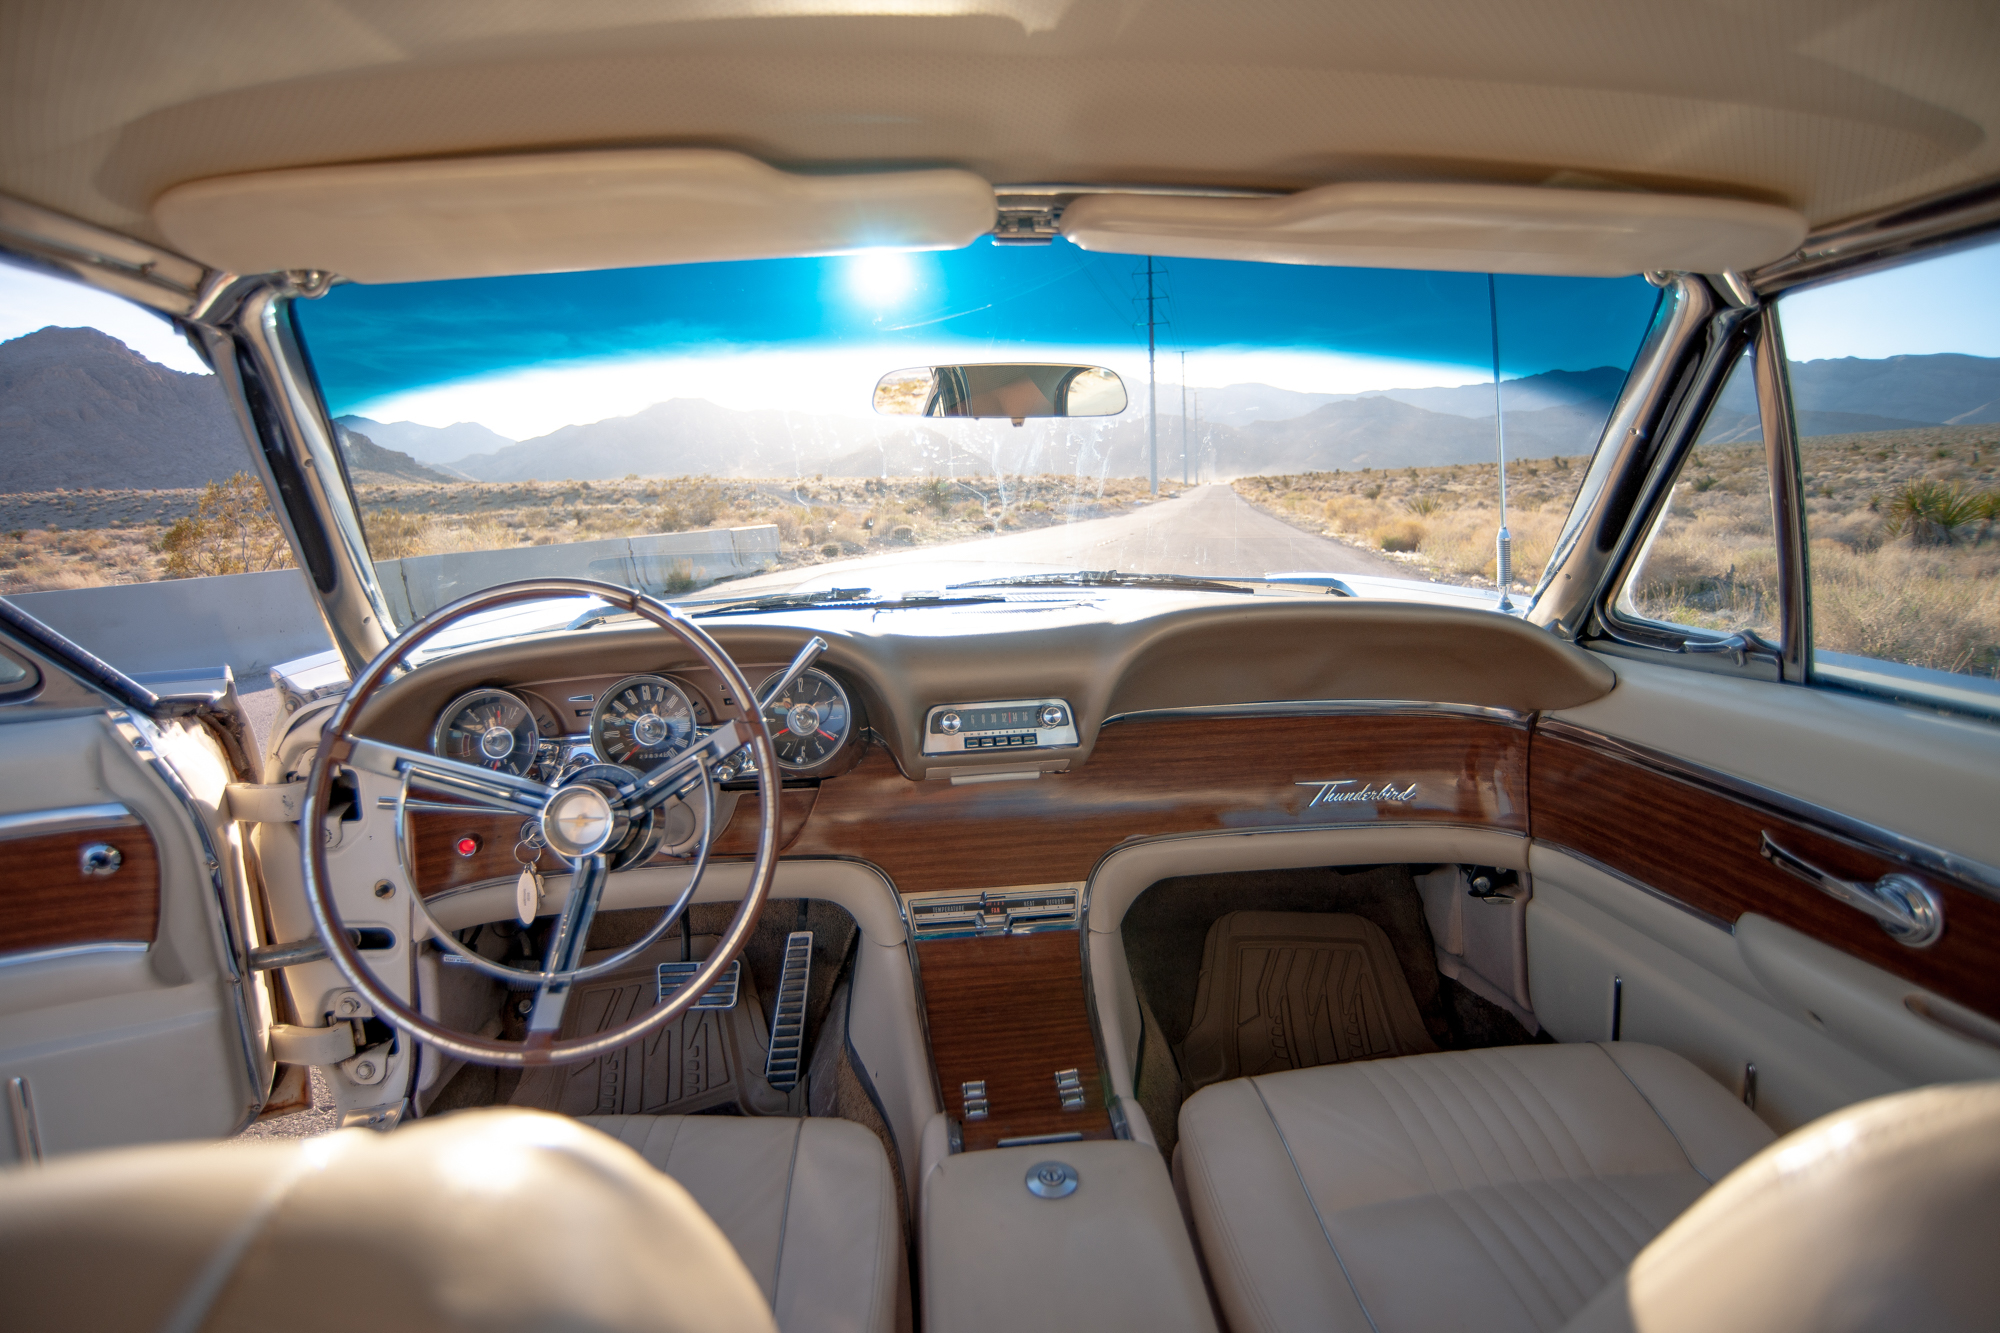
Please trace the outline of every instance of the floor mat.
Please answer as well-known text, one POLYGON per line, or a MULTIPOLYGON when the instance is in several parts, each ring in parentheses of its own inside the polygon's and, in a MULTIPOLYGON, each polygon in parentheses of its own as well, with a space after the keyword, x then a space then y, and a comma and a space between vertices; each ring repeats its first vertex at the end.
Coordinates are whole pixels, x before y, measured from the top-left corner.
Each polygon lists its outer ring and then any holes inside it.
MULTIPOLYGON (((738 1107, 760 1114, 787 1114, 793 1100, 764 1081, 768 1026, 752 968, 742 970, 737 1004, 730 1010, 692 1010, 671 1024, 592 1061, 526 1070, 508 1098, 510 1104, 574 1115, 611 1114, 687 1114, 738 1107)), ((683 940, 675 933, 649 949, 628 966, 581 984, 567 1005, 559 1037, 570 1040, 626 1022, 657 1004, 656 964, 682 959, 683 940)), ((714 935, 694 935, 691 956, 704 959, 717 941, 714 935)), ((587 952, 586 963, 609 956, 609 949, 587 952)))
POLYGON ((1352 914, 1240 911, 1223 915, 1208 929, 1196 993, 1192 1025, 1177 1054, 1187 1093, 1225 1079, 1353 1060, 1437 1051, 1387 933, 1371 922, 1352 914))

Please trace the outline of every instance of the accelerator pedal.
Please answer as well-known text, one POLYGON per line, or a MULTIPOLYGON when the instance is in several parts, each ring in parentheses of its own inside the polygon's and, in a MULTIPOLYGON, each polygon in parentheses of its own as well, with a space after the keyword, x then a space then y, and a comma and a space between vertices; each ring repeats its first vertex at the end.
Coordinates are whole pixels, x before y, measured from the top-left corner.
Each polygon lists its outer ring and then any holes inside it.
MULTIPOLYGON (((741 964, 739 959, 731 962, 714 985, 690 1007, 696 1010, 730 1010, 737 1005, 741 964)), ((702 964, 696 961, 659 963, 657 970, 657 998, 663 1004, 692 979, 702 964)))
POLYGON ((814 932, 807 930, 789 933, 773 1010, 772 1030, 768 1050, 765 1080, 775 1089, 788 1092, 796 1086, 800 1078, 805 1030, 808 988, 814 932))

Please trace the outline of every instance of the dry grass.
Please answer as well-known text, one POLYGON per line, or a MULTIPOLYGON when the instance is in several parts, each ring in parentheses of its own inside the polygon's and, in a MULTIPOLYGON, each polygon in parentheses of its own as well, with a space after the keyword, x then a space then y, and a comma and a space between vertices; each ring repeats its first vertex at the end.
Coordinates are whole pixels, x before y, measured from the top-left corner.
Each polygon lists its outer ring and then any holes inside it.
MULTIPOLYGON (((807 565, 896 547, 931 544, 1116 514, 1147 497, 1144 480, 1048 476, 944 480, 633 478, 620 481, 426 484, 362 477, 355 486, 372 555, 379 560, 445 552, 471 552, 659 533, 772 523, 780 530, 780 567, 807 565)), ((256 523, 213 497, 204 512, 202 489, 162 491, 83 491, 0 494, 0 594, 152 581, 187 572, 226 572, 222 540, 189 543, 190 524, 226 519, 233 535, 256 523)), ((289 551, 278 551, 274 562, 260 550, 250 567, 288 566, 289 551)))
MULTIPOLYGON (((1232 484, 1239 495, 1298 526, 1411 564, 1412 575, 1472 586, 1497 587, 1497 468, 1491 464, 1241 478, 1232 484)), ((1580 459, 1523 460, 1509 465, 1509 527, 1513 544, 1514 592, 1533 588, 1547 562, 1580 479, 1580 459)))
MULTIPOLYGON (((1817 649, 1976 675, 2000 674, 2000 426, 1982 425, 1810 438, 1800 442, 1817 649)), ((1690 457, 1630 594, 1633 609, 1650 618, 1714 630, 1751 629, 1774 639, 1778 632, 1777 554, 1768 500, 1768 475, 1761 443, 1698 446, 1690 457)), ((1294 524, 1407 562, 1415 575, 1490 588, 1495 576, 1495 468, 1470 466, 1241 478, 1237 493, 1294 524)), ((1508 468, 1517 591, 1537 584, 1568 511, 1583 460, 1524 460, 1508 468)))
MULTIPOLYGON (((1812 584, 1814 645, 1817 649, 1987 677, 2000 674, 2000 553, 1993 519, 2000 427, 1988 425, 1807 438, 1800 445, 1812 584)), ((1667 516, 1633 590, 1634 607, 1654 618, 1713 629, 1753 628, 1771 638, 1777 634, 1777 568, 1761 443, 1697 447, 1683 471, 1667 516)))

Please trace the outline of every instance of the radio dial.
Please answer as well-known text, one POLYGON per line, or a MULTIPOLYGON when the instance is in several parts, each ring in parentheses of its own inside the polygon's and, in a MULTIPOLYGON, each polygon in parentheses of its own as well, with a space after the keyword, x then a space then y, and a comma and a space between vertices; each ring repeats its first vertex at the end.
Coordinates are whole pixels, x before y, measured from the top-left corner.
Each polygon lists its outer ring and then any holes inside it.
POLYGON ((956 734, 960 730, 962 725, 960 716, 954 712, 948 712, 942 716, 939 723, 941 731, 947 735, 956 734))
POLYGON ((1051 704, 1044 707, 1039 714, 1042 727, 1052 729, 1062 726, 1066 720, 1065 711, 1059 706, 1051 704))

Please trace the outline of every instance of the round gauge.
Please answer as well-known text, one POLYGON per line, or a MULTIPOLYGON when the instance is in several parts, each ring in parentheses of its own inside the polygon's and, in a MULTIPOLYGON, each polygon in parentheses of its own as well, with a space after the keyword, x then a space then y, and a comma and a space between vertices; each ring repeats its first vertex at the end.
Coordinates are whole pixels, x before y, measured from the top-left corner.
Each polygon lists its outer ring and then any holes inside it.
MULTIPOLYGON (((848 738, 852 722, 852 709, 843 688, 829 675, 816 669, 807 669, 781 695, 765 706, 764 712, 780 768, 796 771, 814 768, 833 756, 848 738)), ((759 687, 760 696, 778 679, 774 674, 759 687)))
POLYGON ((593 710, 590 728, 591 745, 600 761, 647 770, 685 750, 695 736, 695 718, 692 704, 679 686, 658 675, 639 675, 623 679, 601 696, 593 710))
POLYGON ((456 698, 441 714, 434 729, 431 744, 437 756, 524 777, 538 758, 538 733, 530 710, 519 697, 503 689, 481 689, 456 698))

